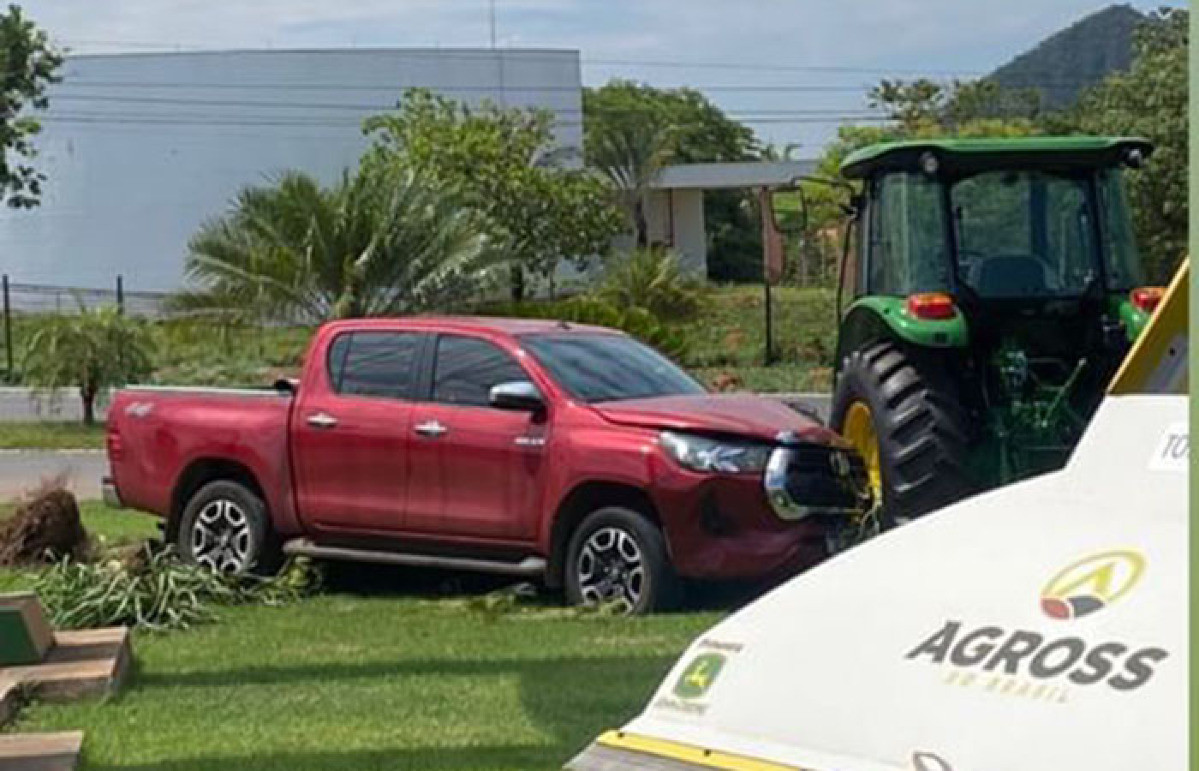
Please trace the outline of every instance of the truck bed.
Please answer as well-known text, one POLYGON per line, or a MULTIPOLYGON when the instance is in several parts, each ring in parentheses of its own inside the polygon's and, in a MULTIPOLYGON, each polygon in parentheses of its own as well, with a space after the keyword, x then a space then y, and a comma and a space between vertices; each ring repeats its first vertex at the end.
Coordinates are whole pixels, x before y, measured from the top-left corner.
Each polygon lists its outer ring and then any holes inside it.
POLYGON ((185 481, 187 473, 205 463, 240 464, 260 482, 263 495, 283 526, 294 522, 288 440, 288 425, 293 401, 291 393, 278 389, 239 389, 176 387, 131 387, 117 393, 109 410, 107 439, 112 479, 122 504, 168 518, 175 503, 172 496, 185 481))

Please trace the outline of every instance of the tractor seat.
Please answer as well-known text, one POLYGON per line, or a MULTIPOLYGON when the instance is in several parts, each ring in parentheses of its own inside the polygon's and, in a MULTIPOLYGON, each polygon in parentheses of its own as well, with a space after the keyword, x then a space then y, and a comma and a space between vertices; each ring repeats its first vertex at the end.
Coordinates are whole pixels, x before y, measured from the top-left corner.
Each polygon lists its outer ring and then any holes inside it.
POLYGON ((982 296, 995 297, 1012 297, 1035 296, 1047 294, 1049 290, 1048 280, 1045 266, 1041 261, 1030 255, 1001 255, 985 259, 975 265, 971 282, 975 290, 982 296))

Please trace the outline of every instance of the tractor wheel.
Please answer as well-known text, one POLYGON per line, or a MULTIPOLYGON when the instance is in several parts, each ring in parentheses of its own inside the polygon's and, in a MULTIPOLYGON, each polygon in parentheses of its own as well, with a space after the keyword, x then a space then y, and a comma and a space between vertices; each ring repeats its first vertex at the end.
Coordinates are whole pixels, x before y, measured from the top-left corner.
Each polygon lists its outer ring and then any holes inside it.
POLYGON ((845 437, 862 455, 876 499, 882 501, 881 517, 885 525, 899 524, 965 497, 971 490, 963 463, 967 452, 969 431, 955 386, 935 362, 912 355, 893 342, 883 340, 850 353, 843 362, 832 404, 830 426, 845 437))

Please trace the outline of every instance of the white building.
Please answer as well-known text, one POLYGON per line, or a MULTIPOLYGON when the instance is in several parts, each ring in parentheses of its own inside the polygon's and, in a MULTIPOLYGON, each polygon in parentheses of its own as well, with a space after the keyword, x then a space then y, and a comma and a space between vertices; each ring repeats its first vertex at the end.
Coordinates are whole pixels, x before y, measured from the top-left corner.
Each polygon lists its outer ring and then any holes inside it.
POLYGON ((48 176, 41 207, 24 211, 0 210, 0 270, 17 283, 106 288, 121 274, 129 290, 172 290, 181 286, 187 241, 204 221, 225 213, 238 190, 286 169, 303 169, 328 182, 356 163, 367 142, 361 131, 362 119, 393 107, 407 88, 419 86, 475 105, 485 100, 510 106, 535 106, 555 111, 561 146, 582 148, 581 74, 578 51, 479 49, 430 50, 385 49, 381 50, 254 51, 73 56, 64 67, 64 82, 51 90, 51 107, 44 117, 37 164, 48 176))
POLYGON ((649 241, 669 247, 679 254, 682 267, 693 275, 706 278, 709 239, 704 214, 704 192, 712 190, 737 189, 755 191, 761 188, 789 187, 796 179, 816 173, 816 160, 797 160, 793 161, 702 163, 668 166, 661 171, 648 198, 646 216, 649 241))

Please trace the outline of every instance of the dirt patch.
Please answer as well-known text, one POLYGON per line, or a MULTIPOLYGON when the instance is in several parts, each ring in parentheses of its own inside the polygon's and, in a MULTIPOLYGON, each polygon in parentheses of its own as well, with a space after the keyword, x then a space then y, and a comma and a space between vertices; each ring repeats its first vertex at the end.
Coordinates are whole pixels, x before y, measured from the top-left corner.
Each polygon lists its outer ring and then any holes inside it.
POLYGON ((49 480, 17 503, 14 513, 8 518, 0 522, 0 566, 13 566, 44 563, 67 556, 75 560, 85 559, 89 551, 88 535, 82 524, 76 499, 63 485, 61 480, 49 480))

